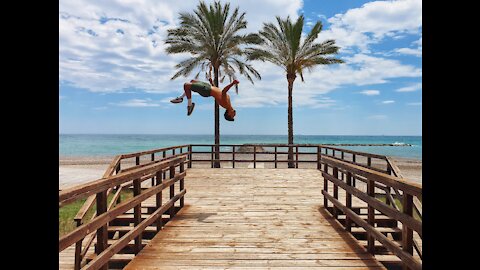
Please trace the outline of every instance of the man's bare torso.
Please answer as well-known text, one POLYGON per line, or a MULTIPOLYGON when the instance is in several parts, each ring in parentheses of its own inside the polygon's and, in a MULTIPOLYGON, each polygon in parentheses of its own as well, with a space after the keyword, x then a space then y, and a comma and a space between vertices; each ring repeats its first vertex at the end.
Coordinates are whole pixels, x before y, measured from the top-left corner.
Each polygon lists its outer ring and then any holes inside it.
POLYGON ((224 93, 226 94, 222 95, 222 90, 217 87, 213 86, 211 88, 211 96, 213 96, 219 105, 228 110, 233 110, 228 93, 224 93))

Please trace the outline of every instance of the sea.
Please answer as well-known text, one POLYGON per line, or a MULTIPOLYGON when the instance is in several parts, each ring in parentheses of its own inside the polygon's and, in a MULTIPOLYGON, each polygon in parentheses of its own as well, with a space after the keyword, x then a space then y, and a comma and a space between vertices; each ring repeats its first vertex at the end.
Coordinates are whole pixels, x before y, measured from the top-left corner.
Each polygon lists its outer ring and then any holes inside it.
MULTIPOLYGON (((77 157, 110 156, 178 145, 189 144, 214 144, 214 135, 170 135, 138 134, 59 134, 59 157, 77 157)), ((415 159, 422 160, 422 136, 356 136, 310 135, 294 135, 294 142, 301 144, 394 144, 403 146, 341 146, 342 148, 396 157, 415 159)), ((255 144, 276 143, 287 144, 287 135, 221 135, 220 140, 221 144, 246 144, 250 143, 255 144)))

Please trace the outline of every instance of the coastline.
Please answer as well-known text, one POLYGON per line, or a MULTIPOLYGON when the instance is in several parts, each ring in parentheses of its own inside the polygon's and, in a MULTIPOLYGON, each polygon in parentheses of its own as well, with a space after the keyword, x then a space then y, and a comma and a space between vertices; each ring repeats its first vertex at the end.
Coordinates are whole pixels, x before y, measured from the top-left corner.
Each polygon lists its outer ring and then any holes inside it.
MULTIPOLYGON (((83 183, 101 178, 103 174, 114 157, 115 156, 59 156, 59 189, 63 189, 83 183)), ((399 168, 406 179, 417 182, 422 183, 422 160, 413 158, 395 157, 391 157, 396 163, 399 168)), ((209 158, 208 153, 205 158, 209 158)))

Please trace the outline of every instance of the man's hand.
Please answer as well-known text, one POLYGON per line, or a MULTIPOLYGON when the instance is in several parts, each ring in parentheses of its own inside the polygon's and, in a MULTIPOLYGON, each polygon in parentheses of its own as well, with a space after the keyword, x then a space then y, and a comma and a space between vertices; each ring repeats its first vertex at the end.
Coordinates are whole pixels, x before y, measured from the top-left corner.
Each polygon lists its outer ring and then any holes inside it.
POLYGON ((213 86, 214 86, 214 84, 211 77, 209 79, 210 84, 213 86))

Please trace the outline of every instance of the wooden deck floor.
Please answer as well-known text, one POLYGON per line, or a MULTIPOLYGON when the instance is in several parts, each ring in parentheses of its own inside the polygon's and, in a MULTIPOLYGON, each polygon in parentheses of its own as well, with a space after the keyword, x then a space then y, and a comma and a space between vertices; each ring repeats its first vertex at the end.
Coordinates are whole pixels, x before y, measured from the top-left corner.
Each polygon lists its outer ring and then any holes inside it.
POLYGON ((185 198, 185 206, 165 228, 151 240, 149 244, 129 263, 125 269, 238 269, 243 268, 254 269, 279 268, 300 269, 304 268, 339 269, 386 269, 359 244, 356 239, 344 230, 341 226, 322 206, 323 198, 321 191, 324 184, 319 170, 299 169, 189 169, 185 181, 187 192, 185 198))

